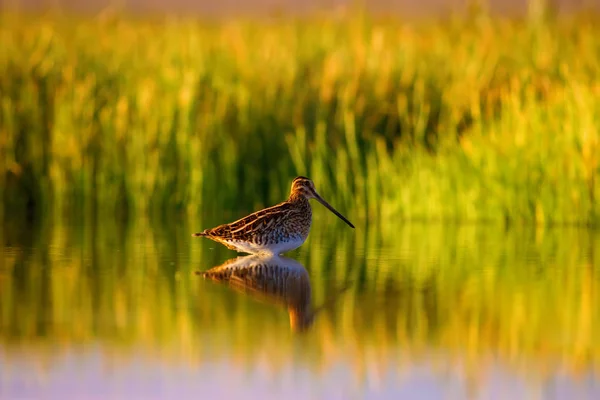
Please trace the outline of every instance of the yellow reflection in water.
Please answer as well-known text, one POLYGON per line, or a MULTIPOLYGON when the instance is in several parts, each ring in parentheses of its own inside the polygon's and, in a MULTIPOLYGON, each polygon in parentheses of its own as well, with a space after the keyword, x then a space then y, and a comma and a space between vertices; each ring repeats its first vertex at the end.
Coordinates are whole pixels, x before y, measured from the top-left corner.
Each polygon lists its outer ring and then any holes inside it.
POLYGON ((528 380, 539 381, 560 370, 574 377, 597 373, 600 356, 598 324, 600 320, 599 267, 595 252, 600 246, 598 232, 573 229, 538 230, 469 226, 463 227, 390 224, 359 229, 352 235, 321 228, 327 224, 316 224, 307 243, 289 259, 265 261, 248 258, 236 259, 206 273, 213 279, 219 276, 219 270, 236 269, 236 273, 220 275, 220 279, 229 278, 228 285, 252 296, 241 296, 222 285, 202 281, 194 272, 222 262, 235 253, 190 241, 186 224, 163 227, 141 221, 135 226, 92 225, 88 228, 74 228, 59 224, 20 234, 4 234, 0 270, 0 352, 10 360, 25 355, 45 366, 63 352, 77 352, 92 343, 118 363, 141 351, 163 362, 209 363, 222 359, 251 370, 260 359, 274 375, 284 366, 303 365, 318 374, 341 362, 352 367, 358 385, 385 376, 393 364, 399 376, 435 354, 431 368, 441 375, 447 370, 462 369, 466 380, 481 382, 495 363, 500 363, 528 380), (347 283, 351 287, 336 299, 333 306, 311 308, 311 304, 327 305, 347 283), (287 278, 279 278, 258 266, 268 264, 287 278), (304 335, 290 335, 290 327, 300 330, 310 326, 304 335), (291 319, 281 318, 281 307, 285 307, 291 319), (268 303, 255 302, 256 295, 268 303))

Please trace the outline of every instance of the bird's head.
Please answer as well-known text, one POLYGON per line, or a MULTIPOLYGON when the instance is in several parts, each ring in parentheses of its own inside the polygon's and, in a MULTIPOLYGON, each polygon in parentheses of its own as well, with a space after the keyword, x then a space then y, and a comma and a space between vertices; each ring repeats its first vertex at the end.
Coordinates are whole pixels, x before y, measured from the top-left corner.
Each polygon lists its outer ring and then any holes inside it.
POLYGON ((319 195, 316 190, 313 182, 308 178, 303 176, 299 176, 292 181, 290 199, 295 198, 302 197, 306 199, 315 199, 325 206, 327 208, 351 227, 354 228, 353 224, 336 210, 319 195))

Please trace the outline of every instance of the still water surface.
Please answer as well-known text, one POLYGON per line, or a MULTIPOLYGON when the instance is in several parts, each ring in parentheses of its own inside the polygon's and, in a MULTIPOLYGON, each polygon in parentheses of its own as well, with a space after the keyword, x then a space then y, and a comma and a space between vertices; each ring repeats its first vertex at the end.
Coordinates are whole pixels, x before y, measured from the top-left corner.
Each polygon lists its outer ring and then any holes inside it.
POLYGON ((325 211, 318 214, 307 244, 281 258, 237 258, 238 254, 208 240, 189 237, 191 233, 221 221, 161 223, 142 221, 127 225, 90 220, 75 224, 58 221, 29 227, 6 225, 1 237, 0 280, 0 399, 102 399, 215 398, 330 399, 399 398, 422 399, 503 398, 600 399, 600 295, 599 232, 577 228, 544 229, 479 225, 460 226, 389 223, 350 229, 325 211))

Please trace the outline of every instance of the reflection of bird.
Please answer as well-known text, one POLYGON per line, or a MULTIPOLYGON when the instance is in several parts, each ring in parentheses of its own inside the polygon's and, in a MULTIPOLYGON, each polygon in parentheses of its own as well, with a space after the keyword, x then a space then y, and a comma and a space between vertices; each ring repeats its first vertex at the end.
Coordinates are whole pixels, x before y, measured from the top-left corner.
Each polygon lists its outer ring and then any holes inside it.
POLYGON ((317 193, 313 183, 309 178, 299 176, 292 183, 291 192, 288 200, 277 205, 258 211, 232 223, 222 225, 193 234, 192 236, 202 236, 218 242, 231 249, 252 254, 263 253, 280 254, 297 248, 303 244, 309 233, 312 220, 312 212, 309 200, 313 198, 317 200, 350 226, 355 228, 350 222, 330 205, 317 193))
POLYGON ((311 310, 311 287, 308 273, 302 264, 289 258, 269 255, 250 255, 229 260, 223 264, 201 273, 204 278, 220 282, 227 282, 233 289, 267 302, 285 306, 288 311, 292 330, 298 332, 304 331, 310 327, 318 310, 311 310))

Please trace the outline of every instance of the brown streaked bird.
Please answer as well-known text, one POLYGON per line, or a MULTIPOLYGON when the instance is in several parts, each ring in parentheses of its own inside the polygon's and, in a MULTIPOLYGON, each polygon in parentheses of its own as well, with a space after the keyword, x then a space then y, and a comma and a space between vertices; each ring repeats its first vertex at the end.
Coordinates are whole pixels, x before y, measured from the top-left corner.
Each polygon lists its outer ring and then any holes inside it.
POLYGON ((326 207, 333 213, 354 229, 354 225, 323 199, 317 192, 312 181, 306 177, 300 176, 293 180, 289 199, 277 205, 258 211, 232 223, 222 225, 191 235, 197 237, 206 237, 222 244, 231 249, 252 254, 262 253, 279 254, 295 249, 302 245, 308 237, 312 221, 312 211, 309 200, 314 198, 326 207))
POLYGON ((291 330, 295 332, 304 332, 312 325, 317 314, 332 305, 349 286, 343 287, 327 298, 321 306, 313 308, 311 300, 311 286, 308 272, 301 263, 290 258, 269 254, 254 254, 229 260, 219 266, 214 267, 204 272, 196 272, 206 279, 227 284, 234 290, 245 294, 257 300, 267 303, 285 307, 288 312, 291 330))

